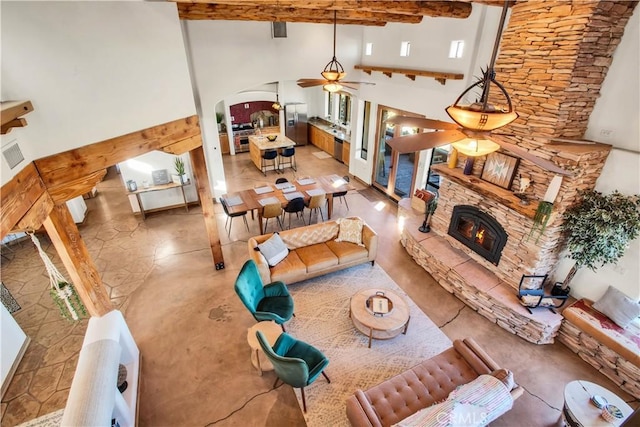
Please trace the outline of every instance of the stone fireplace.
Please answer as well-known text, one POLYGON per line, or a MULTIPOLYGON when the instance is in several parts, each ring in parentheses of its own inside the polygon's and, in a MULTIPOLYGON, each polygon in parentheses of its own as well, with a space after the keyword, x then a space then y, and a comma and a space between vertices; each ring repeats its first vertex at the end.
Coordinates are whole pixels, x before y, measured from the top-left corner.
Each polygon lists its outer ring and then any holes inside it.
POLYGON ((449 225, 448 234, 493 264, 498 265, 502 251, 506 243, 508 236, 504 229, 497 220, 487 213, 482 211, 475 206, 463 205, 458 205, 453 208, 451 220, 449 225))

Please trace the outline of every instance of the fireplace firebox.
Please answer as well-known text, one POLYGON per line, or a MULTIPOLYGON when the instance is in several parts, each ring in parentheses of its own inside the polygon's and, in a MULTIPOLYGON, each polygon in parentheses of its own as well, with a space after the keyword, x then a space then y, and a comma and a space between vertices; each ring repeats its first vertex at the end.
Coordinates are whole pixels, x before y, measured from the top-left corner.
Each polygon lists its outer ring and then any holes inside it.
POLYGON ((458 205, 454 207, 449 227, 448 234, 468 247, 492 263, 498 266, 502 251, 506 243, 508 236, 506 232, 496 219, 476 207, 467 205, 458 205))

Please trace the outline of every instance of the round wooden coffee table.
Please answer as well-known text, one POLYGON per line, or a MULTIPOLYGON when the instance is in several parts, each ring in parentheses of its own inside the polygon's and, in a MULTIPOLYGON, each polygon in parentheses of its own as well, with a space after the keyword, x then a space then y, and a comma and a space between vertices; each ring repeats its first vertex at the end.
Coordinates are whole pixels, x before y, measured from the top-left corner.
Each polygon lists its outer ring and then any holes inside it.
POLYGON ((408 327, 410 316, 409 307, 402 297, 390 290, 386 289, 374 289, 362 290, 352 296, 350 303, 350 316, 356 329, 369 337, 368 347, 371 348, 372 339, 389 339, 401 334, 406 334, 408 327), (387 314, 374 314, 370 298, 374 296, 379 296, 388 299, 391 303, 389 304, 390 310, 387 314), (370 307, 367 307, 367 300, 370 300, 370 307))
POLYGON ((633 409, 619 397, 605 388, 591 382, 582 380, 569 382, 565 387, 564 392, 564 403, 563 414, 566 424, 570 426, 587 426, 591 427, 604 426, 618 426, 628 417, 632 414, 633 409), (617 406, 622 412, 624 417, 612 423, 607 422, 601 415, 602 411, 595 404, 591 402, 591 397, 595 395, 601 396, 610 404, 617 406))

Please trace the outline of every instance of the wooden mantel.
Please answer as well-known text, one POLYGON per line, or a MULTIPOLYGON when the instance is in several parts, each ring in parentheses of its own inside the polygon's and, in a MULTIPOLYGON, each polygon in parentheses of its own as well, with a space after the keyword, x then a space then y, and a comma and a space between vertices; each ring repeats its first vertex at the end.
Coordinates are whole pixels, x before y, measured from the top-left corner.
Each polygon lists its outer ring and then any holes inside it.
POLYGON ((5 102, 1 102, 1 134, 6 134, 14 127, 24 127, 27 123, 25 119, 20 117, 34 110, 30 101, 7 101, 5 102))
POLYGON ((415 81, 416 76, 431 77, 443 85, 445 84, 447 79, 454 80, 462 80, 465 75, 458 73, 451 73, 434 71, 409 69, 384 67, 369 65, 355 65, 353 69, 361 70, 370 75, 374 71, 382 72, 385 75, 390 78, 392 77, 393 73, 405 75, 408 78, 415 81))

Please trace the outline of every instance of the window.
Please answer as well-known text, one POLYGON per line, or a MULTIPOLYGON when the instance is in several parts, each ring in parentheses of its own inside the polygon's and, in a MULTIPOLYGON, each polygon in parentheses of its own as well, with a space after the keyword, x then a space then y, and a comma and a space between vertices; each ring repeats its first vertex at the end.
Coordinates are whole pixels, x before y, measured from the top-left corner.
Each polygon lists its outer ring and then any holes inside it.
POLYGON ((333 93, 328 92, 324 90, 325 98, 325 117, 332 121, 333 118, 333 93))
POLYGON ((451 42, 451 44, 449 54, 449 58, 462 58, 464 46, 464 40, 455 40, 451 42))
POLYGON ((370 56, 372 55, 372 51, 373 43, 369 42, 370 43, 366 43, 365 48, 365 54, 366 56, 370 56))
POLYGON ((369 101, 365 101, 364 106, 363 134, 362 135, 362 145, 360 154, 360 158, 367 160, 369 140, 368 140, 370 117, 371 104, 369 101))
POLYGON ((338 106, 339 108, 338 116, 338 120, 340 124, 345 125, 350 122, 351 106, 351 98, 348 94, 344 93, 339 93, 339 102, 338 106))
POLYGON ((410 53, 410 42, 408 41, 404 41, 402 42, 401 43, 400 56, 408 57, 410 53))

